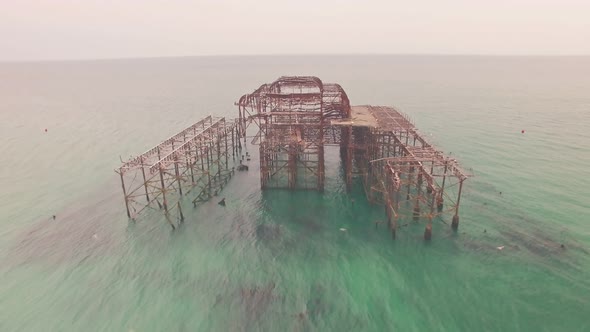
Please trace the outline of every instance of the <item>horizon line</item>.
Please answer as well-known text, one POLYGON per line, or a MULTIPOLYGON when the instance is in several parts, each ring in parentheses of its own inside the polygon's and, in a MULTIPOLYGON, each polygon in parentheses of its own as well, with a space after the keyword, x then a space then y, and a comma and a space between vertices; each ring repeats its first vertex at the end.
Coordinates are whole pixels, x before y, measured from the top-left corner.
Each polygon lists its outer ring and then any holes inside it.
POLYGON ((36 63, 59 62, 83 62, 106 61, 140 60, 161 59, 196 58, 210 58, 251 57, 283 57, 338 56, 438 56, 443 57, 447 56, 466 57, 541 57, 545 58, 552 57, 590 57, 590 54, 491 54, 469 53, 277 53, 273 54, 215 54, 193 55, 173 55, 151 56, 133 56, 111 57, 85 58, 42 59, 33 59, 17 60, 13 59, 3 60, 0 59, 0 64, 13 63, 36 63))

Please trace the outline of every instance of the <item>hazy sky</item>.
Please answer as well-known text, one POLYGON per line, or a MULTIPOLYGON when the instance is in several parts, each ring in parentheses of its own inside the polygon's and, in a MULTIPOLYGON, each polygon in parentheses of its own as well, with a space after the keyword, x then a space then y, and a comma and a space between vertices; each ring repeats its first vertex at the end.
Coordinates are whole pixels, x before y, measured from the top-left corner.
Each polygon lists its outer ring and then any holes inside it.
POLYGON ((50 0, 0 0, 0 60, 78 59, 196 55, 356 53, 533 54, 590 54, 590 0, 363 0, 256 0, 80 0, 74 1, 50 0))

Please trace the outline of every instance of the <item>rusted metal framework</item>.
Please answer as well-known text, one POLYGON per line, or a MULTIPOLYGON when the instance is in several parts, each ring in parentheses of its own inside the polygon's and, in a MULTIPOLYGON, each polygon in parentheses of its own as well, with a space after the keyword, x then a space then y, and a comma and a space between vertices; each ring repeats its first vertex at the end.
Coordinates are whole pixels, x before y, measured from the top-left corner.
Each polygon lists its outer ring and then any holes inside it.
POLYGON ((239 108, 239 134, 245 141, 248 124, 255 123, 258 131, 251 143, 260 145, 260 170, 261 188, 312 189, 322 191, 324 187, 324 145, 339 145, 347 188, 351 187, 353 175, 360 175, 369 203, 384 205, 391 233, 394 238, 401 219, 428 220, 424 235, 425 239, 431 239, 432 220, 444 213, 453 212, 452 228, 457 230, 459 221, 459 205, 463 183, 469 177, 460 169, 456 160, 445 156, 426 141, 407 116, 390 107, 372 106, 351 106, 344 90, 338 84, 325 84, 315 77, 282 77, 272 83, 263 85, 252 93, 242 96, 237 104, 239 108))
POLYGON ((239 108, 240 136, 246 139, 246 128, 249 123, 256 123, 258 131, 251 144, 259 144, 261 188, 309 189, 323 191, 324 187, 324 146, 328 144, 340 144, 342 132, 341 128, 329 127, 330 120, 348 118, 350 114, 350 105, 347 95, 338 84, 325 84, 317 77, 282 77, 272 83, 263 85, 252 93, 242 96, 237 104, 239 108))
POLYGON ((410 217, 414 220, 426 219, 427 223, 424 235, 425 239, 430 239, 433 219, 445 213, 453 213, 452 228, 457 230, 459 222, 459 206, 463 184, 468 177, 461 169, 456 160, 446 156, 435 148, 424 139, 407 116, 390 107, 363 106, 358 108, 368 110, 376 122, 376 126, 356 127, 354 138, 355 163, 360 168, 367 197, 369 202, 384 205, 393 238, 396 233, 400 219, 406 219, 410 217))
POLYGON ((261 189, 324 190, 324 147, 332 145, 339 146, 347 189, 351 188, 353 175, 361 178, 369 203, 384 205, 391 234, 395 236, 401 220, 427 220, 424 237, 430 240, 433 220, 445 213, 452 213, 452 229, 457 230, 459 222, 459 206, 463 184, 468 177, 460 168, 456 160, 444 155, 427 142, 408 117, 391 107, 375 106, 351 106, 348 97, 340 85, 324 83, 317 77, 281 77, 272 83, 263 85, 252 93, 242 96, 238 102, 239 118, 233 121, 208 116, 137 157, 126 162, 116 171, 120 176, 128 216, 132 219, 148 208, 163 210, 170 225, 175 228, 175 220, 184 221, 181 204, 185 197, 195 205, 217 195, 227 183, 234 171, 230 166, 230 150, 232 162, 241 155, 241 138, 246 143, 248 125, 255 123, 258 130, 250 143, 259 145, 261 189))
POLYGON ((219 118, 208 116, 138 156, 131 159, 115 170, 120 176, 127 216, 133 220, 142 212, 147 209, 154 209, 163 210, 166 219, 174 230, 175 223, 184 221, 181 202, 183 199, 190 200, 194 205, 207 200, 216 195, 223 189, 234 172, 234 167, 230 167, 230 163, 239 155, 241 148, 239 141, 237 126, 237 121, 228 121, 224 118, 219 118))

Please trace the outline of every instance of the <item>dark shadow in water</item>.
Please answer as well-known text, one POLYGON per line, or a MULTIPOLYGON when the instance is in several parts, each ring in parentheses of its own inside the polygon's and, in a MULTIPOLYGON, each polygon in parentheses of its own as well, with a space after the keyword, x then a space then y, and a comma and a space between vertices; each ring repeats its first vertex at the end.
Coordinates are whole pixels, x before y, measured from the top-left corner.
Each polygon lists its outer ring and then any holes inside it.
MULTIPOLYGON (((91 203, 80 204, 56 213, 55 220, 52 216, 34 223, 17 236, 15 245, 11 248, 8 254, 11 264, 20 265, 35 262, 51 263, 55 264, 72 263, 80 264, 92 257, 100 256, 119 251, 125 234, 118 234, 118 228, 113 226, 116 222, 122 222, 108 217, 108 208, 114 206, 111 197, 101 200, 87 200, 91 203)), ((105 193, 96 193, 98 197, 105 193)))
POLYGON ((310 289, 310 293, 308 299, 306 303, 306 307, 305 316, 309 319, 313 321, 320 318, 328 312, 328 306, 325 300, 327 298, 325 289, 322 285, 318 284, 314 284, 310 289))
MULTIPOLYGON (((554 229, 549 229, 543 230, 539 229, 540 225, 544 225, 541 221, 529 219, 522 217, 499 217, 502 219, 496 219, 496 230, 492 229, 488 230, 484 229, 480 236, 476 236, 469 238, 462 236, 457 237, 457 244, 466 249, 474 251, 512 253, 520 251, 528 254, 539 259, 543 259, 552 258, 571 265, 575 265, 575 258, 569 254, 573 251, 588 255, 590 254, 588 250, 581 244, 571 237, 567 235, 565 230, 559 232, 554 229), (557 241, 557 237, 562 238, 557 241)), ((487 209, 486 213, 494 213, 487 209)))
POLYGON ((279 241, 281 238, 283 233, 282 228, 280 225, 269 223, 264 223, 256 226, 256 236, 259 240, 264 242, 271 241, 279 241))
POLYGON ((259 245, 269 248, 277 256, 307 243, 307 239, 315 234, 323 232, 325 228, 316 210, 305 206, 300 206, 301 202, 305 202, 308 193, 298 192, 274 191, 270 194, 264 193, 259 209, 253 213, 239 212, 232 221, 231 227, 225 237, 232 240, 238 239, 255 242, 259 245))
POLYGON ((553 258, 562 261, 570 260, 573 264, 574 257, 570 254, 572 250, 586 255, 590 254, 589 250, 585 246, 574 239, 563 224, 559 225, 542 220, 534 219, 530 217, 509 199, 509 193, 503 192, 494 185, 478 181, 474 184, 478 187, 469 192, 467 202, 471 202, 471 209, 478 214, 465 217, 473 219, 492 220, 492 224, 484 225, 475 223, 469 227, 482 233, 480 236, 472 231, 469 239, 462 236, 457 237, 457 243, 470 250, 479 251, 525 252, 538 259, 553 258))
MULTIPOLYGON (((262 321, 262 317, 266 314, 274 303, 283 298, 277 294, 275 283, 272 281, 262 285, 256 285, 239 288, 232 296, 232 302, 238 304, 243 316, 243 320, 237 328, 237 330, 241 330, 248 331, 255 330, 257 325, 262 321)), ((217 299, 222 302, 223 302, 223 299, 217 299)))
POLYGON ((303 226, 304 230, 304 234, 307 235, 311 233, 317 233, 323 231, 326 227, 322 224, 321 224, 317 217, 314 217, 309 215, 307 216, 299 216, 294 218, 293 222, 296 224, 303 226))

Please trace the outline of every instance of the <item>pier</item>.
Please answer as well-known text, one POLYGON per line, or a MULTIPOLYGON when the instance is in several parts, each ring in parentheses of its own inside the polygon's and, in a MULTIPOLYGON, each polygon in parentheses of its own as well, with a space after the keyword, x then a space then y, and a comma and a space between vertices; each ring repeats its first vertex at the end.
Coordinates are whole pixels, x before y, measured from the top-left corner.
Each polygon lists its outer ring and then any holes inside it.
POLYGON ((166 219, 173 229, 177 223, 185 221, 182 209, 181 198, 190 197, 193 205, 206 201, 215 196, 223 189, 235 171, 234 167, 230 167, 237 157, 241 148, 239 140, 236 122, 208 116, 171 137, 140 155, 122 164, 116 171, 120 176, 127 216, 134 221, 140 213, 147 209, 163 210, 166 219))
POLYGON ((452 215, 451 227, 457 231, 459 224, 459 207, 463 185, 468 176, 460 167, 457 161, 430 145, 408 116, 389 106, 352 106, 343 88, 339 84, 323 83, 318 77, 282 77, 273 82, 262 85, 251 93, 242 96, 236 104, 238 108, 238 118, 234 120, 207 117, 157 146, 123 164, 117 171, 120 175, 128 215, 131 219, 147 208, 162 209, 174 229, 173 210, 177 221, 184 221, 180 197, 191 195, 193 204, 207 200, 219 193, 233 175, 236 158, 240 159, 242 144, 259 145, 260 185, 263 190, 283 189, 324 191, 325 183, 324 150, 333 147, 339 149, 347 191, 351 190, 354 178, 359 178, 362 183, 368 202, 384 208, 389 230, 393 239, 401 223, 425 221, 424 239, 431 240, 433 219, 445 214, 452 215), (127 185, 126 177, 130 177, 142 179, 134 185, 127 185), (255 135, 248 135, 251 128, 256 130, 255 135))

